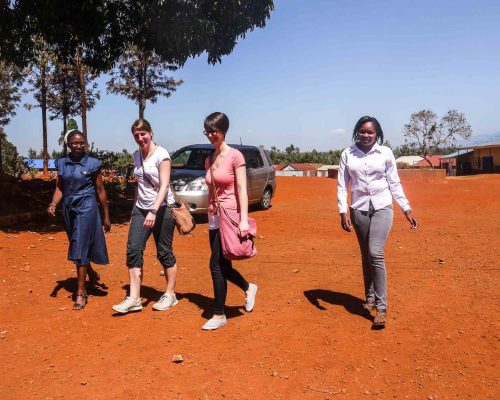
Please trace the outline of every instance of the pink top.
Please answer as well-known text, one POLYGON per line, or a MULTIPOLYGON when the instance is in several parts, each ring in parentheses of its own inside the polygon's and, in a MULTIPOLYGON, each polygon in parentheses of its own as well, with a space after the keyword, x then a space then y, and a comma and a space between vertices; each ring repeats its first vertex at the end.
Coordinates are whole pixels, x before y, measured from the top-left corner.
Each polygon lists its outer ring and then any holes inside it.
MULTIPOLYGON (((238 210, 239 208, 238 199, 236 195, 236 169, 246 164, 242 153, 236 149, 230 148, 228 154, 223 158, 221 163, 217 168, 213 170, 213 174, 220 204, 226 208, 238 210)), ((209 214, 215 214, 216 203, 210 170, 211 161, 209 156, 205 161, 206 175, 206 181, 209 191, 208 201, 209 205, 208 210, 209 214)))

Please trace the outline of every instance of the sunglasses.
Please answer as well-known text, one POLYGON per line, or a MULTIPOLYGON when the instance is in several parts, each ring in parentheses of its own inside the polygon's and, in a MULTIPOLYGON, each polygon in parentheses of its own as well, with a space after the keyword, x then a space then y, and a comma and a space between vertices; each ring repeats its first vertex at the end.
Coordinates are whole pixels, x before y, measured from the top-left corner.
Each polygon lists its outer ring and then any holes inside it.
POLYGON ((205 130, 204 129, 203 134, 208 137, 210 135, 214 135, 219 132, 215 131, 217 130, 205 130))

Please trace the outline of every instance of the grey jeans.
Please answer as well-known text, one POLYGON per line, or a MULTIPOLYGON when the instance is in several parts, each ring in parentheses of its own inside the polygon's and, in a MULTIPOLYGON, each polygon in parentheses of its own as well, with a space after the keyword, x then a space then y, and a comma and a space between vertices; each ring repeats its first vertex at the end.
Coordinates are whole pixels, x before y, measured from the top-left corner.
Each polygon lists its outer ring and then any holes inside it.
POLYGON ((351 220, 353 224, 358 240, 361 252, 366 301, 370 303, 375 303, 376 308, 384 311, 387 307, 387 295, 386 274, 384 254, 384 247, 392 226, 393 218, 393 209, 392 204, 378 210, 374 209, 370 202, 370 211, 362 211, 350 208, 351 220))

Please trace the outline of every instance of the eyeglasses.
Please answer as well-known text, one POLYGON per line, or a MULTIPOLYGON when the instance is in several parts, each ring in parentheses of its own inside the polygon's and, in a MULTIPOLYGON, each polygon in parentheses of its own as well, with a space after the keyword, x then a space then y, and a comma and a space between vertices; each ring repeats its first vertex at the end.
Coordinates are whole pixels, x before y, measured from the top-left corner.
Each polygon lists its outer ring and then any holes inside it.
POLYGON ((217 131, 215 130, 205 130, 204 129, 203 134, 208 137, 209 135, 213 135, 217 133, 217 131))

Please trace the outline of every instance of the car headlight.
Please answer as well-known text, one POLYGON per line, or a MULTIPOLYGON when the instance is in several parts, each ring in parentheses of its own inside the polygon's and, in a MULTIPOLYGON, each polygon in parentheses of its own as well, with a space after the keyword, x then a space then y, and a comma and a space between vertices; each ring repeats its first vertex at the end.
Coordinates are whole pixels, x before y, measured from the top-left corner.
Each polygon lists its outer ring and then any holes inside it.
POLYGON ((203 176, 194 180, 188 184, 186 190, 189 191, 208 191, 208 187, 203 176))

